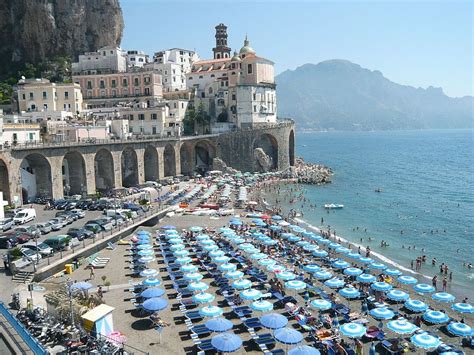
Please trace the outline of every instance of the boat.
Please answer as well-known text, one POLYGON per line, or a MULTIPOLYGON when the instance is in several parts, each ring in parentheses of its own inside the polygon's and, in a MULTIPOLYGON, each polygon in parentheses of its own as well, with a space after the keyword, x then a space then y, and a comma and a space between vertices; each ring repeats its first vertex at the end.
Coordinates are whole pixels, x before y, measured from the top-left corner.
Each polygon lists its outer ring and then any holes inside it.
POLYGON ((324 207, 326 209, 341 209, 345 206, 342 204, 325 204, 324 207))
POLYGON ((376 187, 375 192, 379 193, 383 192, 383 189, 381 188, 377 188, 376 187))

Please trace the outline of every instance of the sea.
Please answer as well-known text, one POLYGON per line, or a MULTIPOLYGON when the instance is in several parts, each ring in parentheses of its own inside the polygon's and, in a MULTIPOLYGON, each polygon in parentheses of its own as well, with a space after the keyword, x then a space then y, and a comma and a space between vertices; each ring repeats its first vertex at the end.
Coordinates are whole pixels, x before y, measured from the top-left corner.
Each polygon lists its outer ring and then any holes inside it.
MULTIPOLYGON (((422 255, 426 255, 428 261, 421 268, 419 278, 431 283, 429 279, 435 274, 439 274, 439 265, 444 262, 454 274, 448 289, 460 298, 474 295, 474 268, 470 269, 466 266, 474 260, 474 130, 422 130, 417 131, 349 132, 326 132, 298 133, 296 139, 296 154, 308 162, 324 164, 332 168, 334 174, 332 183, 322 186, 304 185, 305 195, 308 201, 301 210, 300 202, 289 206, 303 211, 302 219, 314 226, 327 228, 328 225, 346 240, 364 246, 368 246, 387 263, 409 274, 411 261, 422 255), (344 209, 327 212, 322 205, 329 203, 344 204, 344 209), (382 239, 389 245, 385 247, 380 246, 382 239), (438 259, 435 267, 431 262, 433 258, 438 259), (309 204, 315 204, 316 208, 309 208, 309 204)), ((443 277, 439 276, 439 286, 443 277)))

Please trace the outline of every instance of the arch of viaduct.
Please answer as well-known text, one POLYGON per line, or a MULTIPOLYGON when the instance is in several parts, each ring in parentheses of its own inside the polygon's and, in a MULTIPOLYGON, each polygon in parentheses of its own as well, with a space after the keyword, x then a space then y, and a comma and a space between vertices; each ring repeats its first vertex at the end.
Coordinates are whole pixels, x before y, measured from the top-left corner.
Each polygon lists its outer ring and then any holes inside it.
POLYGON ((254 162, 254 148, 261 148, 271 157, 273 170, 282 170, 294 164, 294 125, 291 120, 281 124, 277 124, 259 129, 243 130, 217 135, 182 137, 178 139, 169 139, 117 142, 109 142, 105 144, 78 144, 62 146, 20 148, 0 152, 0 188, 6 201, 12 202, 14 196, 23 201, 39 196, 45 196, 57 199, 74 194, 94 194, 98 191, 122 187, 128 187, 177 175, 189 175, 194 172, 203 172, 212 168, 214 158, 221 158, 227 165, 242 171, 254 171, 259 169, 254 162))

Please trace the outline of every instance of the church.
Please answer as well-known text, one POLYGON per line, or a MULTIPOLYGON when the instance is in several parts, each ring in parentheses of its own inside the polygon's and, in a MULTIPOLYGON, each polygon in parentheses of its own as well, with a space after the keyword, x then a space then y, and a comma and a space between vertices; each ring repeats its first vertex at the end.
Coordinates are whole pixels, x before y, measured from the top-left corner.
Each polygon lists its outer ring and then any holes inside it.
POLYGON ((203 108, 210 117, 213 134, 235 128, 250 128, 256 124, 271 123, 276 122, 277 115, 276 94, 276 86, 274 78, 274 62, 259 56, 251 46, 246 35, 242 48, 231 55, 231 50, 227 42, 228 38, 227 27, 221 23, 215 27, 216 32, 215 36, 216 44, 213 50, 213 59, 194 61, 191 71, 186 76, 187 87, 194 93, 194 106, 203 108))

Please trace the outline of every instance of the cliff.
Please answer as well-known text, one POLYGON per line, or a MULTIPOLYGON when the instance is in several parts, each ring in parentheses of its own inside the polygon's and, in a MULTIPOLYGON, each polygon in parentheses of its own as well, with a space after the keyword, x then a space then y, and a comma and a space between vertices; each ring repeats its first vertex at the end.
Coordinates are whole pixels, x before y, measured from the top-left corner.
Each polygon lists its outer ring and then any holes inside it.
POLYGON ((121 40, 124 24, 119 0, 0 0, 0 77, 12 73, 26 63, 36 64, 56 56, 67 56, 74 59, 78 54, 87 51, 92 51, 107 45, 118 46, 121 40))

